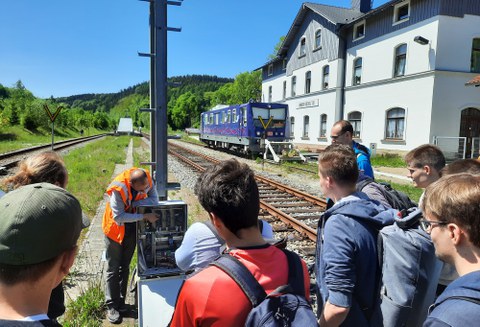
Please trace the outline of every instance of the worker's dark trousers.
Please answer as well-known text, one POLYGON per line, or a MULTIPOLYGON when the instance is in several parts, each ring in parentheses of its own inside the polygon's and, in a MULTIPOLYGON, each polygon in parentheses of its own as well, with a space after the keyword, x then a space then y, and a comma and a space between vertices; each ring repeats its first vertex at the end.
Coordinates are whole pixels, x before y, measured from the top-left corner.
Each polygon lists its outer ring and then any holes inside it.
POLYGON ((105 236, 107 268, 106 275, 106 284, 105 301, 108 308, 114 308, 118 310, 125 302, 126 294, 129 278, 129 265, 135 249, 136 243, 136 227, 135 223, 125 223, 125 236, 121 245, 105 236))

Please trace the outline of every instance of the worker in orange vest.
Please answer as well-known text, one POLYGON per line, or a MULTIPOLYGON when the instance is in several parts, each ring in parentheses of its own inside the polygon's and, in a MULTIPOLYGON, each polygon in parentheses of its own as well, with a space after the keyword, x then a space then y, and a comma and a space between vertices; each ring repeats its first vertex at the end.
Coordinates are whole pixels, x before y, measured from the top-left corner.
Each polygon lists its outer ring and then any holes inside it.
POLYGON ((134 167, 124 171, 115 178, 108 187, 106 192, 109 197, 103 217, 102 228, 105 235, 107 267, 106 278, 106 292, 107 318, 111 323, 118 324, 122 322, 121 312, 126 312, 125 300, 129 274, 129 267, 136 245, 136 221, 145 220, 154 223, 159 219, 154 213, 136 214, 136 208, 143 205, 153 205, 158 203, 158 195, 149 173, 145 170, 134 167))

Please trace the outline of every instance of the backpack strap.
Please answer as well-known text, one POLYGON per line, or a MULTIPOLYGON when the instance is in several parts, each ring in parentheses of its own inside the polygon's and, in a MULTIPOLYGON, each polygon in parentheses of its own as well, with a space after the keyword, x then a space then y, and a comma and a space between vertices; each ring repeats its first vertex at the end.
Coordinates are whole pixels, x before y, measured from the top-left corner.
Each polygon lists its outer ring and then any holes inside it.
POLYGON ((480 299, 466 296, 451 296, 446 298, 441 302, 439 304, 449 300, 462 300, 474 303, 480 305, 480 299))
POLYGON ((204 225, 208 227, 217 239, 221 245, 225 244, 225 241, 221 238, 210 220, 207 221, 201 223, 205 224, 204 225))
POLYGON ((303 272, 303 268, 300 257, 295 253, 285 249, 282 250, 286 254, 288 263, 288 284, 292 289, 294 293, 301 296, 305 296, 304 276, 303 272))
POLYGON ((362 192, 363 188, 367 186, 369 184, 373 182, 374 182, 374 180, 370 178, 366 178, 357 183, 356 186, 356 191, 361 192, 362 192))
POLYGON ((210 264, 216 266, 229 275, 240 287, 246 295, 254 307, 261 303, 265 299, 267 295, 265 291, 252 274, 239 260, 232 256, 228 254, 224 254, 210 264))

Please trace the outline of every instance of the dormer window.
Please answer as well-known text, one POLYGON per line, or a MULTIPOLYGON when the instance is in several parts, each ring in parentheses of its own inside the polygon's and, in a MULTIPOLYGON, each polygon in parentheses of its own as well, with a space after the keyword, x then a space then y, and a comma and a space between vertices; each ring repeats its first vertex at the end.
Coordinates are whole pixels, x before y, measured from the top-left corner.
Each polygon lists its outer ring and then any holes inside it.
POLYGON ((361 39, 365 37, 365 21, 363 21, 354 25, 353 34, 353 40, 357 40, 361 39))
POLYGON ((268 67, 268 76, 272 76, 273 74, 273 64, 269 64, 268 67))
POLYGON ((301 57, 306 55, 306 39, 304 36, 300 41, 299 56, 301 57))
POLYGON ((393 24, 401 23, 408 20, 410 16, 410 1, 405 1, 395 5, 394 10, 393 24))

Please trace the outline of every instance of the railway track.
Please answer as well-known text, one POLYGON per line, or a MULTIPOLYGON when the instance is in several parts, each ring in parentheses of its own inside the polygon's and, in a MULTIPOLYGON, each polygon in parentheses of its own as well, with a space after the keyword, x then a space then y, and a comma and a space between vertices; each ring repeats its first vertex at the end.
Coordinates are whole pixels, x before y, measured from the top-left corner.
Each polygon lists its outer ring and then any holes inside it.
MULTIPOLYGON (((17 150, 1 154, 0 155, 0 167, 6 170, 17 166, 18 163, 24 158, 33 153, 47 150, 51 149, 51 144, 46 144, 17 150)), ((54 143, 54 151, 66 149, 75 145, 97 139, 108 135, 108 133, 91 136, 76 138, 75 139, 60 141, 54 143)))
MULTIPOLYGON (((268 178, 256 175, 257 182, 259 189, 261 201, 260 205, 264 216, 268 215, 273 227, 274 231, 281 233, 293 229, 299 234, 298 238, 303 240, 307 239, 311 242, 316 242, 317 236, 316 229, 321 213, 325 210, 326 204, 325 200, 295 189, 268 178)), ((173 143, 169 141, 169 154, 175 157, 200 172, 204 171, 208 166, 219 162, 219 160, 173 143)), ((311 255, 311 249, 308 249, 305 254, 311 255)))

